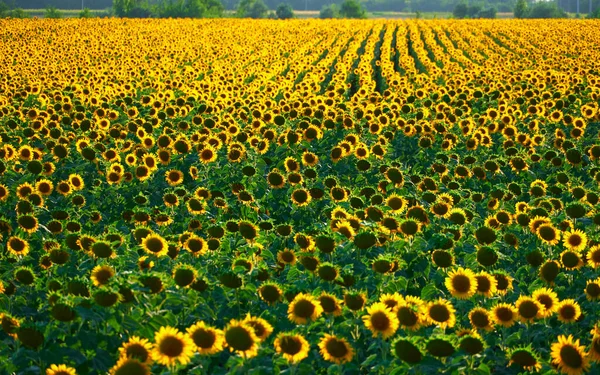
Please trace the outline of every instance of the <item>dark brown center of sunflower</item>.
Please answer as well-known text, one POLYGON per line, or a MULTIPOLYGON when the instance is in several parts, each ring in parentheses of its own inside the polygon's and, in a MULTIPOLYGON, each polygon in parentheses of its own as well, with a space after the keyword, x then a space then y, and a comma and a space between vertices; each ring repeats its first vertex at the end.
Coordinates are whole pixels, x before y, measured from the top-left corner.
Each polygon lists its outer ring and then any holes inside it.
POLYGON ((560 310, 560 314, 563 319, 568 319, 566 320, 574 319, 575 315, 576 315, 576 311, 574 307, 575 306, 569 305, 563 305, 560 310))
POLYGON ((293 311, 296 316, 303 318, 307 318, 311 317, 314 312, 315 308, 315 307, 311 301, 306 300, 302 299, 304 300, 300 300, 295 303, 293 311))
POLYGON ((482 293, 486 293, 490 291, 491 285, 490 281, 487 277, 483 276, 479 276, 478 278, 477 276, 477 290, 482 293))
POLYGON ((541 226, 538 232, 539 234, 542 238, 543 239, 547 241, 552 241, 556 239, 556 230, 553 228, 549 226, 541 226))
POLYGON ((376 331, 383 331, 387 330, 390 326, 390 320, 386 313, 384 312, 379 311, 371 315, 370 320, 373 327, 376 331))
POLYGON ((260 289, 261 295, 267 302, 273 302, 279 299, 281 295, 279 291, 275 286, 267 285, 260 289))
POLYGON ((126 353, 127 357, 131 357, 136 358, 143 362, 145 362, 147 359, 149 355, 148 351, 146 349, 143 345, 137 344, 132 344, 134 345, 129 345, 126 350, 126 353))
POLYGON ((496 316, 500 321, 504 322, 508 322, 512 320, 513 318, 513 313, 511 309, 505 307, 501 307, 496 310, 496 316))
POLYGON ((583 363, 583 359, 581 355, 577 349, 571 345, 565 345, 560 351, 560 357, 561 361, 565 363, 569 368, 577 369, 581 367, 583 363))
POLYGON ((129 360, 120 366, 114 373, 114 375, 146 375, 148 372, 147 368, 141 363, 137 361, 133 360, 129 360))
POLYGON ((600 250, 595 250, 592 254, 591 256, 592 260, 596 263, 600 263, 600 250))
POLYGON ((535 366, 537 362, 535 358, 528 352, 523 350, 519 350, 514 352, 511 357, 511 361, 523 367, 528 367, 535 366))
POLYGON ((10 241, 10 246, 14 251, 19 252, 23 251, 25 247, 25 243, 19 239, 14 239, 10 241))
POLYGON ((246 351, 253 347, 254 342, 250 334, 245 327, 230 327, 225 334, 226 343, 235 350, 240 351, 246 351))
POLYGON ((473 314, 471 318, 474 325, 479 328, 487 327, 490 323, 489 320, 488 315, 483 312, 478 311, 473 314))
POLYGON ((213 332, 208 330, 202 329, 198 329, 192 333, 191 337, 197 347, 204 349, 207 349, 212 347, 216 340, 216 338, 213 332))
POLYGON ((330 297, 326 296, 319 298, 319 300, 323 309, 326 313, 331 313, 335 311, 336 309, 336 304, 334 299, 330 297))
POLYGON ((299 340, 293 337, 288 336, 284 336, 279 340, 279 344, 282 351, 287 354, 292 355, 294 355, 300 352, 302 348, 302 346, 299 340))
POLYGON ((155 238, 148 238, 145 243, 148 250, 154 253, 157 253, 163 250, 164 248, 162 241, 159 240, 161 239, 155 238))
POLYGON ((335 339, 329 339, 327 342, 325 347, 328 354, 336 358, 342 358, 348 354, 348 349, 345 343, 342 341, 335 339))
POLYGON ((262 337, 266 332, 265 328, 261 323, 254 321, 250 321, 246 323, 251 326, 254 330, 255 334, 259 337, 262 337))
POLYGON ((305 203, 308 198, 307 193, 303 190, 297 190, 299 191, 295 191, 293 194, 294 199, 299 203, 305 203))
POLYGON ((417 314, 409 307, 407 306, 403 306, 398 309, 397 314, 398 319, 401 325, 408 327, 411 327, 418 323, 418 318, 417 314))
POLYGON ((523 317, 527 319, 529 319, 533 318, 538 314, 539 310, 538 305, 537 305, 532 301, 525 301, 519 305, 519 314, 523 317))
POLYGON ((572 246, 576 247, 581 245, 583 241, 581 237, 577 234, 573 234, 569 237, 568 242, 571 246, 572 246))
POLYGON ((290 251, 284 251, 281 253, 281 257, 284 262, 289 263, 293 262, 295 258, 294 253, 293 253, 290 251))
POLYGON ((467 276, 463 275, 457 275, 452 278, 452 283, 453 287, 457 292, 462 293, 468 293, 471 286, 471 282, 469 278, 467 276))
POLYGON ((450 313, 445 305, 435 305, 430 308, 429 314, 432 319, 438 322, 445 322, 450 319, 450 313))
POLYGON ((160 343, 159 348, 160 352, 164 355, 172 358, 177 357, 183 352, 184 346, 183 342, 179 338, 172 336, 165 337, 160 343))
POLYGON ((102 269, 95 273, 95 277, 98 282, 102 284, 107 282, 110 278, 112 276, 112 272, 110 270, 102 269))
POLYGON ((554 302, 550 295, 540 295, 537 297, 537 301, 541 303, 546 309, 550 309, 553 306, 554 302))
POLYGON ((599 285, 595 283, 591 283, 586 286, 586 292, 589 296, 594 297, 596 297, 600 295, 600 285, 599 285))

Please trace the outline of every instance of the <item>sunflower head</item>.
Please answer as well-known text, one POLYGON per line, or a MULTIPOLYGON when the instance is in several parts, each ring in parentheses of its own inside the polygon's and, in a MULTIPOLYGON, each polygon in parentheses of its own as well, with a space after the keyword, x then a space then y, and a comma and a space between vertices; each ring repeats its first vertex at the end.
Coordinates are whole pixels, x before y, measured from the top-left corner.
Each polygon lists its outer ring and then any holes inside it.
POLYGON ((350 361, 354 355, 354 350, 347 341, 343 338, 339 338, 333 335, 325 334, 323 338, 320 340, 318 345, 320 349, 321 354, 325 360, 338 364, 342 364, 350 361))
POLYGON ((155 344, 152 353, 152 358, 157 362, 165 366, 173 366, 178 362, 183 365, 189 363, 194 352, 194 343, 188 336, 178 331, 176 328, 168 327, 161 327, 155 335, 155 344))
POLYGON ((310 346, 307 340, 302 335, 287 333, 280 333, 274 341, 274 345, 277 353, 281 354, 289 363, 296 363, 306 358, 309 354, 310 346))

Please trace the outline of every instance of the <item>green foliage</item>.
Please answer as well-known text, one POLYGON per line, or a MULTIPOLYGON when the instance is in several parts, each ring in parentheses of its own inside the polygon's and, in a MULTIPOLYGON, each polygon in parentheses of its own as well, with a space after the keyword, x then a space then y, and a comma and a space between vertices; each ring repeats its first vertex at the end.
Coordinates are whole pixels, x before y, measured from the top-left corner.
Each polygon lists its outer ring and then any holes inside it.
POLYGON ((252 18, 257 19, 266 17, 269 9, 263 0, 241 0, 238 6, 237 12, 237 16, 243 18, 252 18))
POLYGON ((557 18, 567 18, 566 12, 558 7, 555 2, 539 2, 534 5, 529 9, 527 13, 526 18, 542 19, 557 18))
POLYGON ((22 19, 26 18, 30 18, 30 15, 25 11, 21 8, 15 8, 7 15, 13 18, 18 18, 22 19))
POLYGON ((294 18, 294 12, 290 4, 286 3, 282 3, 277 7, 276 12, 276 17, 279 19, 287 19, 294 18))
POLYGON ((0 17, 6 17, 9 13, 10 9, 8 5, 2 1, 0 1, 0 17))
POLYGON ((453 12, 453 16, 458 19, 461 19, 466 17, 468 13, 468 6, 466 3, 462 2, 458 4, 454 8, 453 12))
POLYGON ((56 8, 52 6, 50 6, 45 9, 45 13, 44 17, 46 18, 50 18, 57 19, 62 18, 62 13, 56 8))
POLYGON ((587 18, 598 19, 600 19, 600 7, 598 8, 587 16, 587 18))
POLYGON ((494 7, 484 10, 480 4, 474 4, 470 6, 463 2, 461 2, 454 7, 453 14, 454 18, 460 19, 467 18, 496 18, 497 11, 494 7))
POLYGON ((334 4, 330 5, 324 6, 323 7, 320 12, 319 17, 319 18, 324 19, 329 19, 336 18, 339 16, 339 12, 337 6, 334 4))
POLYGON ((91 12, 90 13, 90 9, 86 7, 79 13, 79 18, 92 18, 93 16, 91 12))
POLYGON ((340 16, 344 18, 349 18, 362 19, 366 18, 366 11, 360 2, 356 0, 345 0, 340 7, 340 16))
POLYGON ((528 6, 526 0, 518 0, 515 6, 514 11, 514 17, 517 18, 525 18, 527 14, 528 10, 528 6))
POLYGON ((179 0, 175 1, 171 0, 161 0, 153 10, 153 16, 167 18, 165 17, 180 18, 191 18, 214 17, 218 17, 222 15, 223 7, 221 3, 217 0, 179 0))

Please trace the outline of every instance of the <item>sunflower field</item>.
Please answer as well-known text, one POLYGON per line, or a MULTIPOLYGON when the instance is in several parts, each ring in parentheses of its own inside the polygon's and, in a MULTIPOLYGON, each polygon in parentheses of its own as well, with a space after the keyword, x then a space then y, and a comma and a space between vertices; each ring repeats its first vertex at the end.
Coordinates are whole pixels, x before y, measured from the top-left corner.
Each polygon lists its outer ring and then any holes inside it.
POLYGON ((451 374, 600 373, 600 97, 600 22, 576 20, 370 21, 130 20, 108 19, 2 20, 0 31, 0 374, 72 375, 77 374, 451 374))

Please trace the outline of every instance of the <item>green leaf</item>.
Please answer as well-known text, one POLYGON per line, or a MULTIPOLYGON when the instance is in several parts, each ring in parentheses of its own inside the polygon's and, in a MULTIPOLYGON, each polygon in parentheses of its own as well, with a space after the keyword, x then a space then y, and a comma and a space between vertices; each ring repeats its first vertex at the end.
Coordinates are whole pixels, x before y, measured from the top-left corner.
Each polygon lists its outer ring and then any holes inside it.
POLYGON ((424 287, 421 292, 421 299, 428 301, 433 300, 439 291, 435 285, 435 283, 430 283, 424 287))

